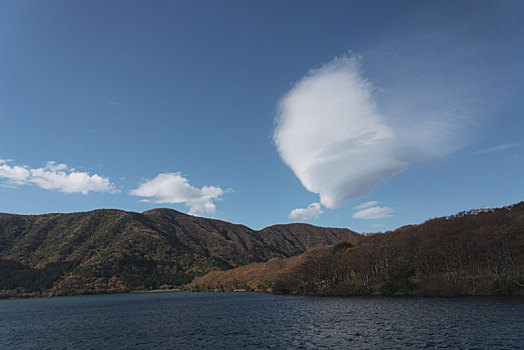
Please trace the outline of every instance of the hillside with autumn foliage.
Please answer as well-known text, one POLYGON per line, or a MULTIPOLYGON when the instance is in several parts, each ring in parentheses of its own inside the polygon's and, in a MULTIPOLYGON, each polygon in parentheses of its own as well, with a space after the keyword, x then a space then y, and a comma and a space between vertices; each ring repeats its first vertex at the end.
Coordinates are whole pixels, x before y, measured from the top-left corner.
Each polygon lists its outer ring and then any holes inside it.
POLYGON ((225 271, 213 271, 192 281, 188 288, 194 291, 221 291, 248 290, 267 291, 275 293, 314 295, 407 295, 430 296, 491 295, 524 295, 524 202, 503 208, 474 210, 447 217, 432 219, 420 225, 409 225, 390 232, 357 236, 345 242, 330 246, 313 248, 303 254, 288 258, 274 258, 267 262, 259 262, 225 271))
POLYGON ((338 243, 359 235, 349 229, 337 228, 326 228, 305 224, 276 225, 257 231, 241 225, 189 215, 170 209, 155 209, 140 213, 117 210, 102 209, 89 212, 61 214, 29 215, 0 214, 0 297, 65 295, 122 292, 141 290, 180 288, 197 277, 214 270, 224 270, 254 262, 261 262, 277 257, 288 257, 299 254, 313 247, 338 243))

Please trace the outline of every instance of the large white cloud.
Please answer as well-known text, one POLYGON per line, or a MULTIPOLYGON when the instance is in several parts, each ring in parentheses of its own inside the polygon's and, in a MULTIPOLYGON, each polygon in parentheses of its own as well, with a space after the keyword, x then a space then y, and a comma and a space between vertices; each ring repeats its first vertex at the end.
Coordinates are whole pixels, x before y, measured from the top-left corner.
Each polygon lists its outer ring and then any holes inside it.
POLYGON ((280 100, 273 139, 281 158, 290 167, 306 189, 319 195, 321 205, 330 208, 337 208, 368 195, 395 175, 408 167, 411 160, 442 155, 451 149, 450 143, 444 144, 444 139, 449 136, 449 128, 446 121, 427 118, 414 118, 412 114, 398 120, 392 120, 381 113, 374 97, 375 89, 363 76, 358 59, 350 57, 337 58, 317 69, 312 70, 303 78, 280 100))
POLYGON ((90 192, 117 192, 114 186, 108 178, 95 174, 91 175, 86 172, 80 172, 70 168, 64 164, 58 164, 52 161, 47 162, 44 168, 31 168, 25 165, 9 165, 7 160, 0 160, 0 179, 6 180, 7 185, 14 186, 29 184, 33 184, 43 189, 52 190, 56 190, 66 193, 78 193, 87 194, 90 192))
POLYGON ((305 208, 297 208, 292 210, 288 216, 289 218, 294 219, 304 220, 313 219, 317 219, 320 215, 324 213, 321 207, 320 203, 311 203, 305 208))
POLYGON ((153 199, 147 199, 144 201, 151 201, 155 203, 183 203, 189 207, 191 213, 216 213, 216 206, 214 201, 219 200, 226 191, 217 186, 204 186, 201 188, 197 188, 189 184, 189 180, 183 177, 180 172, 175 173, 160 173, 154 179, 148 180, 139 185, 139 187, 131 191, 130 194, 142 197, 149 197, 153 199))
POLYGON ((385 121, 378 111, 373 100, 371 84, 361 77, 357 61, 349 58, 339 58, 318 69, 310 71, 308 75, 298 82, 280 102, 276 128, 274 132, 274 141, 283 160, 295 173, 306 189, 320 195, 321 204, 329 208, 336 208, 366 195, 400 171, 406 168, 407 164, 396 156, 398 146, 395 131, 385 121))

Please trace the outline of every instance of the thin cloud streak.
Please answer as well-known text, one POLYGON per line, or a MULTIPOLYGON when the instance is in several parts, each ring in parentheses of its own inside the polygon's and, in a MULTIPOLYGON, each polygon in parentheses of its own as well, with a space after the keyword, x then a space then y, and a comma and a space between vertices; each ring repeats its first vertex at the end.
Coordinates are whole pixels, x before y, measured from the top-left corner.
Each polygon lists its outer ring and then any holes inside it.
POLYGON ((476 155, 479 155, 491 153, 505 150, 515 148, 519 146, 518 144, 501 144, 503 145, 498 145, 493 147, 477 151, 472 154, 476 155))
POLYGON ((373 206, 379 204, 379 201, 370 201, 363 203, 354 207, 355 210, 358 210, 373 206))
POLYGON ((383 219, 393 217, 393 209, 388 207, 375 206, 373 207, 367 208, 359 211, 353 214, 352 217, 358 219, 383 219))

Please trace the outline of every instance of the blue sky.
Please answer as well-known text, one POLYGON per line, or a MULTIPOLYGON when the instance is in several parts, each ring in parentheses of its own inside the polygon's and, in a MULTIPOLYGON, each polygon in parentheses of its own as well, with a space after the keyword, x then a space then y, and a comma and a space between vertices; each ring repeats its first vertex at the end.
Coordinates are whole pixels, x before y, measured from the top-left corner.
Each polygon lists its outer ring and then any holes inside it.
POLYGON ((471 208, 508 205, 523 200, 524 160, 523 156, 524 34, 524 7, 520 1, 373 1, 176 1, 3 1, 0 13, 0 212, 30 214, 112 208, 139 211, 162 206, 259 228, 277 223, 303 221, 324 226, 350 227, 360 232, 382 231, 471 208))

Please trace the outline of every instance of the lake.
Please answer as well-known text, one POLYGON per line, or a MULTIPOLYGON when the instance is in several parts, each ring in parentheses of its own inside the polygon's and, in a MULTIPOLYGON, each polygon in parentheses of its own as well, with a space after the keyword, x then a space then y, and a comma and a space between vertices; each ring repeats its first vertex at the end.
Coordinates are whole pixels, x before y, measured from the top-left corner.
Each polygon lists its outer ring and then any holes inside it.
POLYGON ((524 348, 524 300, 516 298, 406 298, 362 297, 340 298, 283 296, 260 293, 204 293, 164 292, 4 300, 0 300, 0 349, 229 349, 233 348, 256 349, 315 349, 365 349, 388 348, 519 349, 524 348))

